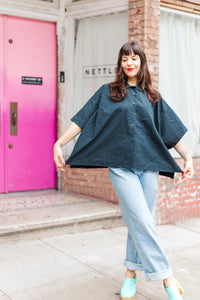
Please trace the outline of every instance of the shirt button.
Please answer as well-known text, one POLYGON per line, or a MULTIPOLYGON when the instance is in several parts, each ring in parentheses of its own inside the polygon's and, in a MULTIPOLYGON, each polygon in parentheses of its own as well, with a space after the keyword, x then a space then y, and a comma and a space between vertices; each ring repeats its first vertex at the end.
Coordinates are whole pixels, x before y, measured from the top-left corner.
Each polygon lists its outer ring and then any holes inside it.
POLYGON ((135 95, 135 92, 133 92, 132 95, 135 95))
POLYGON ((135 102, 132 103, 135 104, 135 102))

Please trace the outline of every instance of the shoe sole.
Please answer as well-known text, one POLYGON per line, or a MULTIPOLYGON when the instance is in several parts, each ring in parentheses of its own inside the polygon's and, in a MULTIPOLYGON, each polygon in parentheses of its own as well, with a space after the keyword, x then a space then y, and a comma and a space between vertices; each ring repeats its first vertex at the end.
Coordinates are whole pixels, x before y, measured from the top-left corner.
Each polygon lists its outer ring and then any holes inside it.
POLYGON ((177 287, 178 289, 180 294, 182 295, 183 293, 183 288, 177 280, 176 281, 177 287))
POLYGON ((135 298, 135 296, 134 296, 130 298, 127 298, 121 297, 121 300, 134 300, 135 298))

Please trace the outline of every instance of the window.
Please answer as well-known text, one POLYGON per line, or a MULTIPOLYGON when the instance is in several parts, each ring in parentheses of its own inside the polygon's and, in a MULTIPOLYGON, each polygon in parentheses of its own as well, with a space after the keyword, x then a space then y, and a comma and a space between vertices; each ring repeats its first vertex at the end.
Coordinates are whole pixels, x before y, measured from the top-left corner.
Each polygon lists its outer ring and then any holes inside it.
POLYGON ((74 63, 74 91, 73 112, 75 112, 83 106, 83 105, 99 87, 103 84, 113 81, 115 77, 115 71, 119 50, 123 44, 128 40, 128 13, 126 12, 117 13, 104 15, 80 19, 76 24, 75 28, 76 36, 74 63))
MULTIPOLYGON (((200 88, 199 82, 200 74, 200 18, 197 16, 185 13, 179 13, 165 9, 161 9, 160 30, 160 46, 159 89, 163 97, 176 112, 188 129, 188 133, 185 135, 184 140, 186 146, 192 156, 200 156, 200 100, 199 102, 200 88)), ((178 157, 177 152, 173 151, 172 152, 174 156, 178 157)))

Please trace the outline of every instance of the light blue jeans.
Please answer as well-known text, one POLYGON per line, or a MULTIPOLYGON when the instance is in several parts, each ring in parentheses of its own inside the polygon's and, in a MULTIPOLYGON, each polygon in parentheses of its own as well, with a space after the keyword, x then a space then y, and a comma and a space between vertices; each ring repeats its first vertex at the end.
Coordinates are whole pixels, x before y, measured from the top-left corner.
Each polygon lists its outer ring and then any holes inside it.
POLYGON ((142 270, 145 274, 146 281, 153 280, 162 280, 167 278, 173 276, 168 260, 161 245, 161 243, 156 231, 156 226, 154 220, 154 215, 156 202, 158 181, 158 172, 150 171, 147 170, 141 171, 133 169, 115 168, 109 168, 109 173, 111 181, 118 197, 121 213, 124 221, 128 229, 127 245, 126 252, 125 266, 130 270, 142 270))

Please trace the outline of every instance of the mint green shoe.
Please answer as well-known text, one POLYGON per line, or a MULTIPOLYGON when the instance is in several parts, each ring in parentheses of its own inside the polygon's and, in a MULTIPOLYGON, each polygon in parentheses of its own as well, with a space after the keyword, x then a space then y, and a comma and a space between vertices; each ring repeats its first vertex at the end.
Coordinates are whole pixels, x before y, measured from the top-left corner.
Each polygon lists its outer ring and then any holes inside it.
POLYGON ((134 279, 125 277, 123 285, 121 289, 121 300, 134 300, 136 292, 136 284, 137 278, 136 275, 134 279))
POLYGON ((177 280, 173 277, 172 276, 173 281, 171 286, 170 284, 170 286, 166 288, 164 284, 163 284, 166 291, 168 295, 168 300, 182 300, 182 298, 180 294, 183 294, 183 288, 177 280))

